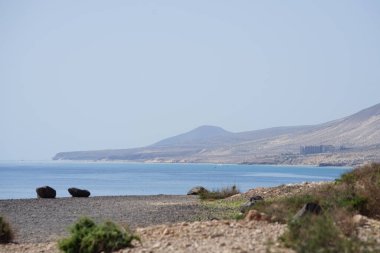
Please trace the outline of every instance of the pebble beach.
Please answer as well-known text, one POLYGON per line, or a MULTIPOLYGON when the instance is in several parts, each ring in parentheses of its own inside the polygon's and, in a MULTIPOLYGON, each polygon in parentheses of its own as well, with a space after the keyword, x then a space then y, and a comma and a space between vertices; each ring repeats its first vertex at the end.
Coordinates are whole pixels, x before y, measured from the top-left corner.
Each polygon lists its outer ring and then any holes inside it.
MULTIPOLYGON (((89 217, 99 222, 110 220, 122 225, 128 225, 141 239, 142 243, 135 241, 132 248, 127 248, 117 252, 122 253, 173 252, 242 252, 293 252, 293 250, 283 247, 278 239, 286 230, 286 224, 248 219, 238 220, 224 220, 212 219, 213 211, 203 205, 197 196, 175 195, 156 195, 154 196, 118 196, 79 198, 31 199, 0 200, 0 215, 6 218, 12 225, 16 235, 14 242, 4 245, 0 245, 0 253, 58 253, 57 241, 68 234, 67 228, 79 218, 85 216, 89 217)), ((285 185, 269 188, 256 188, 244 193, 233 196, 226 200, 249 199, 252 195, 261 194, 267 199, 290 195, 310 190, 323 183, 305 183, 301 184, 285 185)), ((358 228, 358 234, 365 238, 380 238, 379 234, 380 222, 359 216, 361 224, 358 228)))

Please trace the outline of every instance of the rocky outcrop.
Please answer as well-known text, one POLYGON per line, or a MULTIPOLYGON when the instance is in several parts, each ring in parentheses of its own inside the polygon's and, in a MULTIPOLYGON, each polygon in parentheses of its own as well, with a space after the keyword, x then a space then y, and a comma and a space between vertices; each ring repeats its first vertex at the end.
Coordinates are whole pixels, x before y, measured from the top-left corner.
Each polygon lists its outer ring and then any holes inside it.
POLYGON ((251 197, 249 200, 240 207, 240 211, 243 213, 244 213, 250 209, 252 209, 250 208, 256 204, 256 203, 264 200, 263 197, 262 197, 258 195, 251 197))
POLYGON ((68 191, 72 197, 88 197, 90 196, 90 192, 88 190, 75 188, 73 187, 74 188, 69 188, 68 191))
POLYGON ((194 187, 188 191, 187 195, 198 195, 203 192, 207 192, 207 189, 201 186, 197 186, 195 187, 194 187))
POLYGON ((56 196, 56 190, 48 186, 46 186, 42 187, 36 188, 37 197, 40 198, 55 198, 56 196))

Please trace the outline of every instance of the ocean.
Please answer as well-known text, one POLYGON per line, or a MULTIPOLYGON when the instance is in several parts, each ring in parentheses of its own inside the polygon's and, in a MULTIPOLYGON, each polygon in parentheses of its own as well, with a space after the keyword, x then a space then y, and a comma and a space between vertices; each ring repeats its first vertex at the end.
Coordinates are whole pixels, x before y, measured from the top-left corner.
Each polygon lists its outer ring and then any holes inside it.
POLYGON ((35 188, 48 185, 57 190, 57 197, 66 197, 70 196, 67 190, 70 186, 89 190, 92 196, 105 196, 128 195, 186 194, 188 190, 195 186, 201 185, 209 189, 214 189, 235 184, 244 192, 252 188, 304 182, 331 181, 352 168, 346 167, 283 166, 259 165, 197 164, 176 164, 105 162, 65 162, 57 161, 35 162, 19 161, 15 162, 0 162, 0 199, 36 198, 35 188))

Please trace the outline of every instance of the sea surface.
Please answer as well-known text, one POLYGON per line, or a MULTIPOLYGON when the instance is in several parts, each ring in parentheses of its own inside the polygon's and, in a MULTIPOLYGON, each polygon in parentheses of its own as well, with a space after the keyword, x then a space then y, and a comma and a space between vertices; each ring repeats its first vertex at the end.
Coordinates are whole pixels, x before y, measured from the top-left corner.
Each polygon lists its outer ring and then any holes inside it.
POLYGON ((62 162, 58 161, 32 162, 22 161, 18 162, 0 162, 0 199, 36 198, 35 189, 40 186, 49 185, 57 190, 57 197, 68 197, 67 188, 74 187, 88 189, 92 196, 137 195, 180 194, 186 194, 189 189, 195 186, 200 185, 210 189, 215 189, 236 184, 242 192, 255 187, 272 186, 292 183, 326 181, 331 181, 352 168, 346 167, 328 167, 294 166, 248 165, 191 164, 162 164, 107 162, 62 162))

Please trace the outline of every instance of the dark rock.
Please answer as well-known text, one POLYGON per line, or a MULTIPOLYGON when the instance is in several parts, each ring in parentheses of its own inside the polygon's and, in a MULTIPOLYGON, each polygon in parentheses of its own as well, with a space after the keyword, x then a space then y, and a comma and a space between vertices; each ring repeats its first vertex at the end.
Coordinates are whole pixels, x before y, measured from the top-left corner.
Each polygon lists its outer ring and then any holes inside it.
POLYGON ((297 219, 304 216, 306 214, 313 214, 318 215, 322 212, 322 208, 319 204, 311 202, 308 202, 310 203, 306 203, 294 216, 293 219, 297 219))
POLYGON ((250 198, 250 202, 254 202, 264 200, 263 197, 259 196, 254 196, 250 198))
POLYGON ((187 195, 198 195, 202 192, 207 192, 207 188, 206 190, 205 188, 201 186, 197 186, 188 191, 187 195))
POLYGON ((75 188, 69 188, 68 191, 71 195, 73 197, 88 197, 90 196, 90 192, 88 190, 75 188))
POLYGON ((249 201, 248 201, 241 206, 240 209, 241 212, 244 213, 247 211, 258 202, 265 200, 260 196, 254 196, 250 198, 249 201))
POLYGON ((36 188, 36 190, 38 198, 55 198, 56 196, 56 191, 52 188, 48 186, 46 186, 42 187, 36 188))

